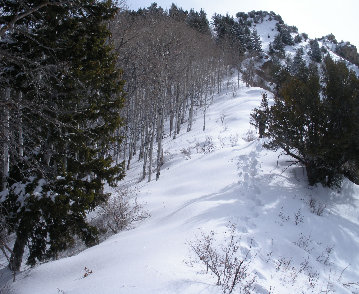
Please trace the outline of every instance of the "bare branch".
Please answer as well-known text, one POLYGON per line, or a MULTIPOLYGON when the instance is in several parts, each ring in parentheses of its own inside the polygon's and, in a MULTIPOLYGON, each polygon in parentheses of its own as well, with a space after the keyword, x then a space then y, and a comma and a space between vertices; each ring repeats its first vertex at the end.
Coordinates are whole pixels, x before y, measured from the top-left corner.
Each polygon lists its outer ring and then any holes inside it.
POLYGON ((27 11, 14 16, 12 20, 7 24, 3 26, 0 30, 0 38, 2 38, 6 33, 8 31, 12 29, 18 21, 32 14, 49 5, 60 5, 60 3, 58 2, 54 2, 46 1, 32 8, 27 11))

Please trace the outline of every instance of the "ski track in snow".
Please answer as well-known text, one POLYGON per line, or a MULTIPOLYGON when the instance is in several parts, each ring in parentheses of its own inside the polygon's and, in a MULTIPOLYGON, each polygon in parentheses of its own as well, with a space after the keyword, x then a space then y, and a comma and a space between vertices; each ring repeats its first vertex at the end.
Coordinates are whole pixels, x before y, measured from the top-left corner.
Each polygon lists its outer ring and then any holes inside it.
POLYGON ((165 161, 159 181, 137 183, 141 170, 141 163, 133 163, 124 184, 135 185, 140 189, 139 200, 152 215, 132 230, 119 233, 100 244, 84 251, 75 256, 44 264, 22 271, 13 287, 16 294, 98 294, 163 294, 167 293, 196 294, 219 294, 222 290, 215 285, 215 279, 209 275, 197 273, 200 266, 192 268, 186 264, 191 255, 188 243, 196 239, 203 232, 215 231, 219 242, 228 222, 235 224, 244 246, 250 247, 255 257, 250 269, 257 275, 256 293, 292 293, 318 293, 331 283, 338 293, 351 293, 342 285, 345 281, 359 282, 359 246, 358 187, 346 181, 341 193, 322 188, 308 188, 302 167, 289 166, 289 158, 263 148, 261 138, 248 142, 243 139, 251 127, 249 123, 249 115, 252 109, 260 104, 262 88, 246 88, 242 83, 235 96, 231 91, 217 95, 207 112, 206 131, 202 131, 202 111, 198 109, 192 132, 187 133, 185 124, 175 140, 168 138, 164 141, 165 161), (318 205, 327 205, 322 216, 311 213, 308 204, 312 196, 318 205), (210 137, 214 148, 203 152, 200 147, 210 137), (325 249, 332 246, 333 252, 325 266, 325 249), (93 272, 84 278, 85 267, 93 272), (182 151, 185 147, 191 155, 187 157, 182 151), (308 281, 312 277, 312 287, 308 281))

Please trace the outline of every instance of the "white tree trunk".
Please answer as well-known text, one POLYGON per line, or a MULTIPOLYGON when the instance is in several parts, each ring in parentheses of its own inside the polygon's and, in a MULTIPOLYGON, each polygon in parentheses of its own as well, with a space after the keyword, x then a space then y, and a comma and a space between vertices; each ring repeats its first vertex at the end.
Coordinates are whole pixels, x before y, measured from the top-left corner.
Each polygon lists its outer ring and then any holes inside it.
POLYGON ((11 92, 10 93, 10 88, 6 88, 5 91, 5 99, 3 115, 4 115, 3 120, 3 137, 4 143, 3 141, 2 160, 3 164, 2 165, 3 168, 2 173, 3 174, 2 179, 2 188, 3 190, 7 189, 7 180, 9 176, 10 164, 10 145, 9 147, 10 141, 10 117, 9 104, 11 92))
POLYGON ((21 107, 22 97, 22 92, 19 92, 19 110, 18 108, 19 114, 19 156, 22 157, 24 156, 24 146, 23 129, 22 111, 21 107))

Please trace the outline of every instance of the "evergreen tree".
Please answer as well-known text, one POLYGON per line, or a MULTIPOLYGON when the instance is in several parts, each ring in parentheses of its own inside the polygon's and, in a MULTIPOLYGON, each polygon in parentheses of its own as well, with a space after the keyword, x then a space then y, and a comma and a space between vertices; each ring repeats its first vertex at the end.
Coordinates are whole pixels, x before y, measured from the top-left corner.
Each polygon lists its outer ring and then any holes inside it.
POLYGON ((277 54, 281 56, 284 55, 284 45, 282 41, 281 35, 279 33, 274 39, 272 43, 270 45, 269 53, 272 54, 277 54))
MULTIPOLYGON (((8 74, 24 77, 21 81, 7 79, 12 83, 7 85, 11 90, 11 94, 21 93, 23 149, 17 156, 11 156, 10 171, 1 194, 1 211, 12 231, 16 232, 16 239, 9 267, 15 271, 19 270, 25 246, 29 248, 28 263, 32 265, 37 261, 55 257, 59 251, 66 249, 73 241, 74 234, 78 236, 88 245, 95 244, 97 231, 86 222, 86 213, 105 201, 108 196, 103 189, 105 183, 113 185, 123 177, 123 166, 112 166, 112 148, 115 141, 119 139, 115 135, 120 124, 119 111, 123 104, 122 83, 115 66, 116 58, 111 51, 109 40, 110 35, 106 23, 116 12, 116 7, 110 2, 101 2, 86 0, 52 6, 46 6, 37 12, 38 19, 30 16, 23 19, 19 25, 27 24, 28 30, 23 33, 23 26, 5 34, 7 42, 1 43, 3 52, 11 52, 16 49, 17 53, 11 61, 3 59, 0 62, 13 64, 16 72, 8 74), (18 65, 15 57, 30 61, 24 66, 18 65)), ((36 5, 29 1, 29 7, 36 5)), ((14 137, 20 137, 19 132, 14 137)))
POLYGON ((348 70, 344 63, 334 61, 327 57, 323 67, 323 81, 320 83, 317 66, 312 65, 307 68, 307 75, 299 76, 289 74, 280 87, 278 93, 274 98, 274 105, 270 107, 266 105, 265 109, 256 109, 252 115, 253 124, 258 126, 260 122, 258 118, 260 114, 266 113, 266 128, 265 137, 269 138, 264 147, 275 150, 283 149, 285 153, 293 157, 299 163, 306 167, 309 185, 320 183, 327 186, 339 186, 343 175, 354 182, 359 183, 358 139, 359 133, 359 124, 354 118, 359 115, 358 101, 359 97, 359 81, 354 72, 348 70))
POLYGON ((308 69, 307 69, 305 60, 303 59, 304 51, 302 47, 298 48, 292 62, 290 71, 293 76, 296 76, 305 81, 308 74, 308 69))
POLYGON ((232 17, 228 15, 224 16, 219 15, 215 14, 213 17, 213 22, 214 30, 216 33, 216 37, 217 43, 224 47, 226 47, 236 56, 240 56, 244 54, 247 50, 252 50, 253 42, 250 29, 245 21, 243 22, 241 17, 238 22, 232 17))
POLYGON ((262 52, 261 42, 260 37, 259 37, 256 29, 254 29, 251 35, 251 48, 254 52, 255 51, 259 53, 262 52))
POLYGON ((241 25, 240 30, 239 39, 242 44, 244 45, 248 52, 249 51, 253 50, 253 45, 252 40, 251 31, 247 25, 246 24, 242 26, 241 25))
POLYGON ((277 29, 279 33, 279 35, 283 44, 291 46, 295 44, 292 36, 291 36, 289 27, 285 25, 276 23, 277 29))
POLYGON ((323 81, 324 83, 323 94, 325 98, 323 101, 323 106, 325 110, 327 123, 326 128, 324 133, 327 146, 325 150, 326 154, 326 162, 330 167, 333 174, 342 174, 350 180, 359 185, 359 123, 357 119, 359 112, 359 80, 355 73, 349 70, 344 62, 334 62, 328 55, 324 61, 323 67, 324 77, 323 81))
POLYGON ((320 63, 322 60, 322 56, 321 51, 319 47, 319 44, 317 40, 313 40, 311 41, 310 42, 310 56, 312 61, 320 63))
POLYGON ((215 29, 217 41, 220 42, 225 39, 229 39, 233 37, 238 39, 238 29, 233 18, 227 14, 226 16, 218 15, 220 14, 215 14, 212 19, 213 19, 214 31, 215 29))
POLYGON ((297 34, 294 38, 294 43, 296 43, 297 44, 302 42, 302 38, 301 35, 297 34))
POLYGON ((183 10, 182 8, 178 8, 173 2, 168 12, 169 16, 177 21, 185 21, 188 14, 188 12, 183 10))
POLYGON ((186 23, 187 21, 188 25, 201 33, 209 35, 211 34, 209 26, 209 23, 207 19, 206 13, 201 9, 199 13, 194 11, 195 10, 191 9, 187 16, 186 23))

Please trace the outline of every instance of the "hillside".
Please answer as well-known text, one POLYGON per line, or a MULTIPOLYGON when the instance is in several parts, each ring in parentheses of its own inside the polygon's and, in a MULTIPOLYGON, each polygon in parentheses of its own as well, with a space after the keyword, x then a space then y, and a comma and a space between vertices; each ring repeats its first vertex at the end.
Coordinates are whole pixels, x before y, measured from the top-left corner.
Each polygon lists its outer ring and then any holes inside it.
MULTIPOLYGON (((285 24, 281 16, 273 12, 261 11, 253 11, 248 13, 240 12, 233 18, 229 16, 216 16, 221 20, 214 23, 215 30, 223 33, 216 37, 222 39, 221 35, 236 39, 246 47, 246 51, 240 68, 243 74, 243 78, 251 85, 260 86, 270 90, 274 90, 276 82, 274 76, 277 72, 276 66, 279 65, 290 70, 293 65, 295 57, 298 53, 308 66, 311 62, 318 65, 328 55, 334 60, 344 61, 347 67, 359 74, 359 55, 356 47, 348 42, 342 41, 338 42, 333 34, 328 35, 318 39, 310 39, 305 32, 299 32, 296 27, 285 24)), ((239 46, 236 43, 234 47, 239 46)))
POLYGON ((0 60, 0 177, 2 184, 0 197, 0 294, 132 294, 329 293, 359 293, 359 186, 353 183, 359 183, 359 125, 354 119, 358 116, 359 56, 356 48, 348 42, 338 42, 332 34, 313 40, 293 26, 289 26, 274 12, 255 11, 229 16, 214 15, 210 24, 204 11, 184 11, 173 4, 168 11, 154 4, 138 11, 117 10, 115 2, 96 1, 88 1, 93 9, 91 15, 76 13, 88 9, 84 1, 74 6, 66 3, 59 11, 48 3, 19 11, 11 1, 5 3, 10 15, 20 19, 12 24, 9 17, 0 20, 3 35, 0 60), (284 145, 272 145, 272 151, 263 147, 272 139, 274 127, 278 127, 278 137, 287 139, 284 145), (302 150, 290 145, 298 156, 291 157, 279 148, 300 141, 302 150), (301 151, 308 151, 308 161, 300 161, 301 151), (276 109, 263 106, 266 96, 270 105, 280 105, 276 109), (15 281, 9 268, 17 272, 15 281), (109 26, 102 25, 110 19, 109 26))
MULTIPOLYGON (((215 277, 205 273, 205 266, 200 263, 190 264, 197 259, 189 246, 201 240, 201 235, 214 231, 215 247, 218 251, 225 243, 229 223, 235 225, 235 233, 240 239, 240 250, 237 254, 243 257, 249 250, 248 279, 255 277, 253 293, 323 293, 358 293, 359 261, 357 253, 359 249, 359 220, 357 212, 359 201, 359 187, 346 181, 341 191, 337 192, 319 187, 308 187, 302 168, 290 166, 290 158, 265 150, 249 124, 249 114, 254 107, 258 106, 263 89, 246 87, 242 82, 235 92, 227 91, 215 97, 207 112, 207 128, 202 132, 202 113, 198 110, 191 132, 182 131, 175 140, 168 138, 164 139, 165 161, 159 181, 137 182, 141 173, 141 165, 137 164, 128 172, 124 185, 135 185, 139 190, 138 200, 151 215, 134 229, 117 234, 100 244, 84 251, 75 256, 44 264, 23 271, 12 286, 14 294, 53 294, 64 293, 68 294, 115 293, 131 294, 166 293, 221 293, 221 287, 217 286, 215 277)), ((242 293, 239 285, 233 293, 242 293)))

